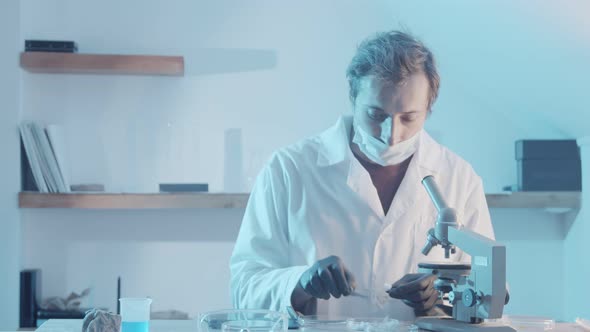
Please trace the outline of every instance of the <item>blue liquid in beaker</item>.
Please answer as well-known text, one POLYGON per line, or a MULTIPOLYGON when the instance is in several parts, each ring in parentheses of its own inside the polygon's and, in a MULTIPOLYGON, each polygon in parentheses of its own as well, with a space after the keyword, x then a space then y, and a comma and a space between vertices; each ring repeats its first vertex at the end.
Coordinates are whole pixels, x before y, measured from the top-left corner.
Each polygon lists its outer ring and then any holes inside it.
POLYGON ((149 332, 149 321, 139 322, 127 322, 123 321, 122 324, 121 332, 149 332))

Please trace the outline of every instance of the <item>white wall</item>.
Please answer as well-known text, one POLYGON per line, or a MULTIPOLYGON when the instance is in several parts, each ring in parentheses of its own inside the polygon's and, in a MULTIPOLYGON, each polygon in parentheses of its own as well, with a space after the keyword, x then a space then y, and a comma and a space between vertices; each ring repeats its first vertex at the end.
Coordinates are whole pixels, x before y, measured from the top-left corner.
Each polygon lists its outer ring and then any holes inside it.
POLYGON ((0 39, 2 43, 0 50, 0 152, 2 162, 0 164, 0 215, 0 330, 11 330, 18 327, 19 281, 20 259, 20 217, 17 205, 17 193, 20 187, 19 179, 20 165, 20 153, 17 127, 19 110, 20 78, 18 67, 18 51, 21 46, 19 38, 19 0, 8 0, 0 2, 0 39))
MULTIPOLYGON (((80 52, 184 54, 188 73, 183 77, 155 77, 23 74, 23 117, 64 125, 69 144, 72 182, 104 182, 109 191, 155 192, 158 182, 208 182, 213 191, 223 188, 223 134, 227 128, 242 128, 245 184, 248 190, 257 171, 273 150, 324 129, 349 110, 344 72, 358 42, 375 31, 406 26, 431 46, 439 61, 443 87, 427 129, 438 139, 470 161, 483 178, 488 192, 498 192, 502 186, 516 182, 513 141, 522 138, 571 138, 588 131, 589 118, 582 102, 589 77, 577 73, 588 72, 588 31, 580 28, 584 18, 569 14, 583 11, 588 4, 574 0, 566 10, 551 2, 531 8, 526 2, 499 1, 407 2, 375 1, 303 1, 292 3, 269 1, 127 1, 21 0, 21 38, 76 39, 80 52)), ((113 263, 97 266, 92 258, 84 264, 80 250, 113 251, 126 249, 143 256, 161 250, 183 262, 176 267, 196 280, 194 284, 181 284, 185 294, 198 295, 215 287, 203 289, 201 265, 211 266, 221 276, 213 282, 225 300, 215 298, 215 307, 228 304, 221 263, 225 264, 242 210, 230 211, 90 212, 89 211, 24 211, 23 222, 25 237, 23 261, 26 267, 44 266, 44 295, 61 295, 95 282, 96 295, 91 305, 113 306, 113 279, 119 272, 128 275, 140 293, 163 294, 153 305, 194 312, 206 307, 201 297, 190 304, 177 299, 178 284, 163 274, 157 284, 139 277, 121 266, 135 257, 130 255, 109 256, 113 263), (186 235, 224 231, 227 223, 234 225, 222 240, 196 239, 186 235), (95 271, 101 267, 103 279, 87 282, 88 274, 78 271, 95 271), (196 252, 211 247, 206 260, 196 252), (138 239, 131 228, 150 234, 138 239)), ((508 274, 513 296, 509 312, 563 317, 563 236, 559 216, 537 211, 492 210, 498 239, 507 241, 509 251, 508 274), (543 293, 548 303, 533 302, 533 294, 546 285, 547 276, 553 287, 543 293), (544 256, 547 262, 532 264, 544 256)))
MULTIPOLYGON (((590 234, 590 227, 588 221, 590 217, 590 176, 585 175, 582 180, 582 208, 578 217, 568 230, 564 245, 565 245, 565 283, 566 315, 565 319, 572 320, 578 317, 590 317, 590 307, 585 299, 590 298, 590 288, 588 288, 588 275, 590 275, 590 262, 587 257, 590 252, 587 245, 590 234)), ((590 170, 590 136, 578 138, 578 143, 582 158, 582 166, 586 171, 590 170)))
POLYGON ((491 214, 497 238, 507 245, 507 275, 510 291, 510 304, 504 308, 507 314, 520 315, 535 315, 563 319, 564 315, 565 299, 564 293, 566 286, 564 272, 564 250, 563 245, 566 232, 565 228, 566 222, 562 219, 565 215, 545 211, 541 209, 492 209, 491 214))

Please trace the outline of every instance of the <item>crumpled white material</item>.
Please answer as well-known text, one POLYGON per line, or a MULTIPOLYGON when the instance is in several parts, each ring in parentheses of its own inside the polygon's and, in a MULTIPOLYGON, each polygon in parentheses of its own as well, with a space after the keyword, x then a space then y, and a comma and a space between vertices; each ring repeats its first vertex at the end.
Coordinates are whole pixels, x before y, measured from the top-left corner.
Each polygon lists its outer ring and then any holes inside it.
POLYGON ((85 317, 83 321, 82 332, 119 332, 121 325, 121 317, 122 316, 98 309, 92 309, 87 312, 85 317))
POLYGON ((80 294, 73 292, 66 298, 55 297, 51 297, 44 299, 41 305, 41 308, 47 310, 72 311, 76 311, 80 309, 81 300, 87 296, 88 296, 91 290, 88 288, 83 290, 80 294))

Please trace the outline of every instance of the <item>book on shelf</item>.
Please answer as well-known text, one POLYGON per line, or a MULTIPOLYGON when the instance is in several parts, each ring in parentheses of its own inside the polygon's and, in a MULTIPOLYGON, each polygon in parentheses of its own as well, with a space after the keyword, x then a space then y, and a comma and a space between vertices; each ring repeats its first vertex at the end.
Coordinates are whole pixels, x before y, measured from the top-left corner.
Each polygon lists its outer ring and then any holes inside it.
MULTIPOLYGON (((35 147, 30 129, 27 123, 22 123, 19 128, 22 140, 28 161, 27 165, 22 166, 29 166, 30 170, 23 171, 22 174, 24 176, 28 174, 32 174, 34 182, 36 186, 40 192, 49 192, 48 188, 40 168, 40 162, 38 159, 38 154, 35 147)), ((31 182, 28 180, 23 180, 23 182, 31 182)))
POLYGON ((48 131, 35 122, 28 121, 20 124, 19 129, 21 136, 22 148, 26 154, 26 158, 22 158, 22 182, 23 190, 33 190, 37 189, 40 192, 70 192, 69 185, 64 170, 66 166, 66 159, 63 154, 64 148, 64 142, 58 127, 51 126, 48 131))
POLYGON ((45 130, 48 138, 51 145, 52 150, 55 156, 61 177, 67 193, 68 192, 71 191, 69 180, 70 168, 69 170, 68 156, 66 152, 66 142, 62 127, 54 124, 49 124, 51 125, 47 125, 45 130))

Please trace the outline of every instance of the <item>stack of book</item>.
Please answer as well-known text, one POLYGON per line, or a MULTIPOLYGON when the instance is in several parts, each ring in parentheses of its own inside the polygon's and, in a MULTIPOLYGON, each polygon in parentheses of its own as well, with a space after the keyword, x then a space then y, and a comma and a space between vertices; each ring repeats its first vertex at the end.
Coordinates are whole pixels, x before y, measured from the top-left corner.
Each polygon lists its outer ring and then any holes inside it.
POLYGON ((66 41, 44 40, 25 40, 25 52, 53 52, 72 53, 76 53, 78 49, 76 42, 72 41, 66 41))
POLYGON ((64 142, 58 127, 56 126, 49 126, 45 129, 35 122, 23 122, 19 127, 21 138, 22 172, 22 185, 24 190, 44 192, 61 193, 70 192, 70 187, 64 173, 65 162, 64 153, 64 142))
POLYGON ((85 316, 85 310, 89 309, 69 310, 53 310, 39 309, 36 314, 36 327, 40 326, 45 322, 50 319, 83 319, 85 316))

